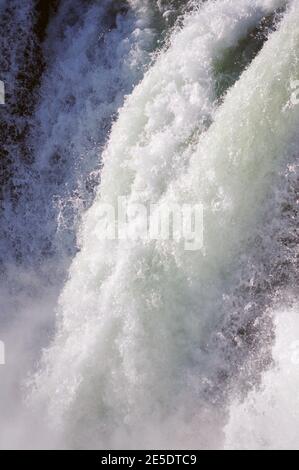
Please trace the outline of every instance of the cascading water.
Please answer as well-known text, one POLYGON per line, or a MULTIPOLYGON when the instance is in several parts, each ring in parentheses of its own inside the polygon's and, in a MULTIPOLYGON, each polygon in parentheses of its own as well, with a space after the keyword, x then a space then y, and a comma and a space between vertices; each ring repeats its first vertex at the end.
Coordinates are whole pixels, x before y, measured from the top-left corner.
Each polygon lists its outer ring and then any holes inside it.
POLYGON ((0 410, 5 429, 0 441, 3 446, 11 442, 10 427, 15 439, 15 415, 20 416, 21 383, 39 352, 41 346, 47 344, 53 327, 53 310, 71 258, 77 250, 75 237, 76 223, 82 210, 90 204, 101 164, 100 153, 118 109, 122 105, 124 97, 142 77, 151 60, 151 54, 163 39, 159 39, 162 30, 166 39, 167 23, 170 28, 173 22, 164 19, 159 7, 151 8, 148 0, 133 2, 107 0, 103 2, 65 1, 58 4, 57 0, 24 2, 10 0, 1 2, 1 78, 5 85, 5 106, 1 106, 1 210, 0 215, 2 227, 0 242, 1 286, 1 340, 5 342, 9 364, 1 369, 0 410))
MULTIPOLYGON (((77 2, 51 3, 40 54, 42 66, 39 79, 35 81, 36 102, 30 114, 30 131, 19 145, 30 149, 31 161, 19 162, 17 172, 9 166, 8 183, 20 191, 16 202, 6 194, 3 205, 4 237, 1 246, 4 269, 3 297, 10 344, 26 323, 43 332, 25 368, 32 371, 24 387, 24 372, 18 375, 23 387, 16 416, 9 433, 0 439, 0 446, 49 446, 73 448, 224 448, 297 446, 291 434, 281 439, 269 431, 269 417, 261 417, 270 400, 277 404, 276 419, 287 401, 283 383, 287 359, 280 352, 288 334, 274 312, 289 311, 290 321, 296 324, 296 288, 298 284, 297 239, 299 112, 293 85, 299 76, 299 2, 278 0, 214 0, 185 2, 134 0, 125 1, 77 2), (142 205, 201 204, 203 208, 203 248, 195 251, 187 251, 183 243, 172 240, 103 240, 100 223, 103 204, 115 206, 120 196, 142 205), (30 420, 37 423, 38 435, 28 441, 21 429, 30 420), (43 347, 42 359, 33 374, 31 363, 38 358, 43 347), (12 311, 17 320, 11 325, 7 317, 12 311), (272 379, 276 384, 272 393, 268 386, 272 379), (67 281, 64 277, 73 256, 67 281), (55 330, 52 312, 57 309, 55 330), (19 436, 13 431, 18 422, 19 436), (63 281, 57 308, 55 304, 63 281), (277 360, 282 372, 274 368, 277 360)), ((28 35, 37 36, 33 2, 23 13, 28 35)), ((296 386, 296 372, 291 368, 291 388, 296 386)), ((297 426, 289 412, 287 426, 297 426)), ((14 156, 12 148, 6 154, 14 156)))

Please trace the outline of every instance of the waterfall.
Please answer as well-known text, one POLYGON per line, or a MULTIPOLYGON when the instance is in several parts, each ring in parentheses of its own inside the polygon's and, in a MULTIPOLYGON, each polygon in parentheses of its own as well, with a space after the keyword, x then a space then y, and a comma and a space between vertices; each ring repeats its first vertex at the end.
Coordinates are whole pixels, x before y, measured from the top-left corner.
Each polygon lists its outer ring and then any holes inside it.
MULTIPOLYGON (((296 338, 283 323, 281 311, 296 326, 298 179, 299 112, 296 83, 299 78, 299 1, 271 0, 145 1, 141 0, 90 2, 74 1, 51 6, 39 52, 42 66, 30 119, 32 124, 25 140, 31 161, 22 162, 9 178, 21 193, 15 205, 6 195, 2 218, 6 222, 2 249, 8 287, 3 288, 8 313, 11 309, 11 285, 18 284, 12 296, 19 299, 17 322, 7 330, 10 344, 26 322, 28 329, 37 324, 38 344, 27 366, 29 378, 21 374, 22 390, 16 421, 38 423, 34 444, 22 435, 15 438, 13 430, 2 446, 16 439, 22 446, 51 446, 65 448, 211 448, 275 447, 280 438, 271 431, 270 401, 277 396, 276 421, 287 404, 284 391, 286 357, 281 352, 290 337, 296 349, 296 338), (202 245, 189 251, 181 238, 103 237, 103 208, 111 207, 118 215, 120 197, 136 207, 154 207, 155 215, 163 207, 196 205, 202 208, 202 245), (10 257, 17 247, 20 253, 18 263, 10 257)), ((131 234, 143 224, 138 210, 127 222, 131 234)), ((296 419, 289 413, 285 427, 296 428, 296 419)), ((282 447, 294 442, 291 432, 281 443, 282 447)), ((291 366, 291 387, 295 388, 296 375, 291 366)), ((31 24, 35 15, 26 11, 31 24)))

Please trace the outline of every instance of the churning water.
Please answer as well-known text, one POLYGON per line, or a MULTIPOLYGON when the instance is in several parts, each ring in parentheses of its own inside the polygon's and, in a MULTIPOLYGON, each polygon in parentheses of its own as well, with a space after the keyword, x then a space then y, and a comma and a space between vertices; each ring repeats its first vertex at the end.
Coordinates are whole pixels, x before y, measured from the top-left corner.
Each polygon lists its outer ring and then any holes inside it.
POLYGON ((298 226, 299 70, 299 1, 261 0, 154 1, 128 0, 23 2, 1 0, 0 77, 6 88, 6 104, 0 108, 1 132, 1 290, 0 337, 6 345, 6 366, 0 366, 1 430, 1 447, 124 448, 295 448, 298 419, 296 392, 299 383, 298 362, 298 226), (115 205, 121 195, 133 204, 201 204, 203 208, 203 247, 195 251, 184 250, 184 244, 174 240, 103 240, 100 222, 103 204, 115 205), (29 438, 25 430, 30 423, 37 430, 29 438))

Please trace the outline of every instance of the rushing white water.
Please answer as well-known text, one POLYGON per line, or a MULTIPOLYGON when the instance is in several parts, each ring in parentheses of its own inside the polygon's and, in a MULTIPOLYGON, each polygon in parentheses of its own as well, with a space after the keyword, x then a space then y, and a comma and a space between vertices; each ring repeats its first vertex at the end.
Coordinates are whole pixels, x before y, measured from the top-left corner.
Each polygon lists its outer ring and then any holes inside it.
MULTIPOLYGON (((34 87, 34 102, 23 116, 21 93, 13 107, 19 110, 11 117, 11 101, 2 118, 14 129, 28 129, 4 149, 14 165, 7 164, 6 189, 1 217, 5 228, 0 245, 5 276, 1 284, 2 310, 9 362, 1 371, 0 407, 1 423, 0 447, 133 448, 283 448, 297 446, 293 432, 298 421, 289 408, 289 395, 297 385, 296 350, 290 363, 287 343, 296 349, 297 320, 295 308, 284 306, 289 295, 294 296, 298 281, 297 252, 299 108, 293 99, 294 81, 299 79, 299 0, 208 0, 204 1, 146 0, 63 1, 48 11, 47 26, 41 39, 41 18, 34 2, 14 2, 8 17, 22 28, 14 49, 3 48, 11 66, 6 71, 14 89, 23 89, 20 45, 29 40, 32 61, 37 56, 41 65, 29 84, 34 87), (102 203, 117 204, 118 196, 126 196, 131 203, 156 204, 202 204, 204 211, 204 241, 202 250, 186 251, 184 243, 171 240, 102 240, 102 203), (284 413, 284 435, 272 429, 284 413), (45 347, 35 373, 30 371, 45 347), (37 430, 31 437, 25 432, 28 426, 37 430), (53 328, 53 310, 57 309, 55 332, 53 328), (24 379, 29 369, 30 377, 25 388, 24 379), (174 23, 185 10, 184 19, 174 23), (66 282, 65 274, 73 257, 66 282)), ((8 2, 0 2, 1 15, 8 2)))
MULTIPOLYGON (((286 14, 278 31, 272 34, 260 53, 227 94, 218 109, 215 93, 215 63, 227 49, 235 46, 263 17, 285 2, 223 0, 216 2, 208 2, 185 19, 184 27, 173 35, 170 46, 159 58, 127 100, 113 128, 104 153, 100 187, 95 201, 84 217, 80 233, 80 251, 72 263, 69 278, 60 297, 57 333, 52 345, 45 353, 40 371, 36 376, 32 402, 47 404, 50 422, 60 430, 67 446, 83 447, 190 446, 204 447, 221 446, 225 381, 223 377, 227 367, 221 348, 211 348, 210 344, 222 325, 228 323, 232 313, 224 299, 238 289, 246 267, 251 247, 263 224, 270 226, 275 213, 273 202, 279 182, 279 176, 295 157, 298 139, 299 108, 283 111, 290 97, 290 80, 298 75, 297 57, 299 44, 299 6, 296 0, 286 14), (119 195, 127 195, 130 201, 163 203, 202 203, 204 207, 204 249, 197 252, 186 252, 183 246, 174 242, 102 241, 98 223, 102 202, 115 204, 119 195)), ((275 242, 266 244, 267 256, 271 256, 275 242)))
POLYGON ((259 389, 251 391, 246 399, 241 403, 237 400, 231 405, 229 421, 225 428, 226 440, 226 448, 239 449, 298 449, 298 438, 297 433, 299 422, 298 408, 299 358, 298 354, 299 350, 299 326, 298 322, 299 316, 298 307, 275 312, 276 338, 273 354, 275 365, 272 369, 266 372, 259 389))
POLYGON ((24 444, 19 418, 22 393, 22 382, 40 352, 40 347, 47 344, 53 323, 53 311, 70 260, 76 251, 75 226, 82 210, 90 204, 101 164, 100 154, 118 108, 122 105, 125 96, 142 77, 151 59, 151 53, 158 45, 158 36, 173 24, 164 20, 158 7, 151 8, 148 0, 126 2, 109 0, 99 2, 65 1, 54 7, 48 11, 44 3, 11 0, 1 2, 1 49, 0 72, 6 91, 6 105, 1 107, 1 210, 0 214, 2 227, 0 241, 1 286, 0 334, 6 345, 8 361, 6 367, 0 369, 0 415, 3 428, 0 437, 0 446, 24 444))

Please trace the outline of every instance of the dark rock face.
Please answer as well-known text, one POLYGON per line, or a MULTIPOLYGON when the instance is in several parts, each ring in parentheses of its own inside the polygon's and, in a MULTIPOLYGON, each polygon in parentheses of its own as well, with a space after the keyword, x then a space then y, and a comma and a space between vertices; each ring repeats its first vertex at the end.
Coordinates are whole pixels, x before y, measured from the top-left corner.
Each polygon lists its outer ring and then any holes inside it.
MULTIPOLYGON (((96 130, 87 131, 80 148, 74 144, 74 127, 69 123, 78 121, 78 114, 85 110, 82 104, 82 88, 76 85, 75 80, 88 80, 89 72, 97 68, 99 74, 111 73, 116 76, 115 61, 121 62, 121 58, 113 56, 116 45, 113 39, 114 30, 130 16, 130 3, 125 0, 106 0, 102 2, 81 0, 32 0, 25 2, 18 0, 8 0, 2 8, 0 18, 0 78, 5 84, 6 104, 0 108, 0 216, 3 229, 0 239, 0 262, 10 258, 19 262, 36 254, 38 259, 43 256, 52 256, 55 251, 53 239, 57 226, 55 219, 57 211, 53 203, 53 198, 80 199, 85 208, 92 202, 99 180, 98 176, 101 165, 99 161, 100 147, 104 144, 123 94, 131 92, 129 85, 114 77, 102 96, 93 90, 94 84, 90 84, 91 99, 88 95, 88 83, 85 89, 87 106, 100 106, 101 102, 108 112, 92 125, 96 130), (94 20, 94 29, 88 43, 84 44, 83 59, 86 63, 80 73, 80 77, 75 77, 68 93, 65 92, 66 78, 59 76, 59 68, 63 66, 64 48, 71 48, 69 34, 76 41, 90 20, 88 11, 93 11, 97 16, 94 20), (68 121, 71 129, 66 129, 64 138, 48 141, 57 123, 58 113, 68 121), (37 115, 42 105, 45 114, 45 101, 48 105, 51 100, 58 105, 50 110, 44 120, 49 122, 43 128, 37 115), (32 253, 32 237, 36 242, 36 246, 40 253, 32 253), (42 153, 46 154, 42 166, 37 162, 42 153), (32 217, 39 220, 35 224, 40 230, 33 229, 32 217), (49 87, 45 96, 44 83, 49 87)), ((151 20, 160 36, 167 27, 168 20, 163 18, 164 11, 171 8, 174 14, 173 21, 184 9, 183 2, 163 2, 163 7, 155 0, 151 20)), ((68 215, 70 245, 75 244, 72 228, 72 215, 68 215)), ((74 48, 66 58, 74 64, 74 48)), ((66 212, 72 213, 72 206, 66 202, 66 212)), ((152 47, 163 45, 162 39, 152 47)), ((81 120, 86 119, 82 113, 81 120)))
POLYGON ((20 186, 13 183, 13 178, 18 172, 19 166, 30 165, 33 160, 33 154, 27 142, 27 137, 30 131, 30 127, 34 125, 32 118, 38 97, 38 89, 45 64, 42 52, 42 44, 52 8, 57 4, 57 0, 27 2, 23 5, 14 0, 6 3, 0 17, 0 29, 1 33, 0 46, 0 77, 5 85, 5 105, 0 108, 0 178, 1 190, 0 201, 7 197, 13 204, 17 203, 19 195, 22 190, 20 186))

